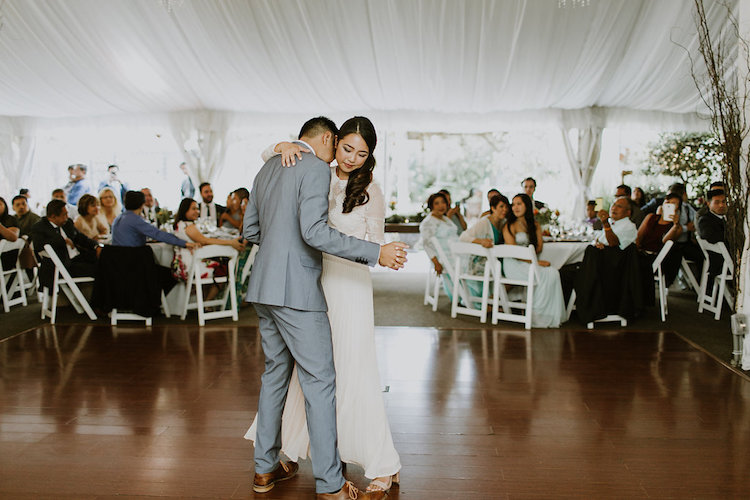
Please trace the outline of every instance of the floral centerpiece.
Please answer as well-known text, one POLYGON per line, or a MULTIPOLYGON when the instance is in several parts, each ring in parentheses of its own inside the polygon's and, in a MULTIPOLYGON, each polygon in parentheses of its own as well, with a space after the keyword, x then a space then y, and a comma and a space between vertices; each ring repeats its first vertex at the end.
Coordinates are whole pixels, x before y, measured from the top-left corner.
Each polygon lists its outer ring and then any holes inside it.
POLYGON ((548 236, 550 235, 550 226, 559 226, 559 218, 560 214, 559 210, 552 210, 545 206, 540 209, 534 208, 534 215, 536 220, 540 225, 543 235, 548 236))

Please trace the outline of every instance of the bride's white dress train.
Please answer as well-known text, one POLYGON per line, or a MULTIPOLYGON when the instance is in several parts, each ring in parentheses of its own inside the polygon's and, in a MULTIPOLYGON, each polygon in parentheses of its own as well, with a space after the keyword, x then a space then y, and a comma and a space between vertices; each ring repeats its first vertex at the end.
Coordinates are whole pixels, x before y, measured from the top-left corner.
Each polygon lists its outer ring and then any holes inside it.
MULTIPOLYGON (((324 254, 321 282, 326 298, 331 326, 336 379, 338 445, 342 461, 361 465, 368 479, 393 475, 401 469, 399 456, 394 447, 382 394, 382 386, 377 365, 375 341, 372 284, 368 266, 324 254)), ((373 183, 368 187, 369 203, 357 207, 349 214, 342 213, 346 182, 338 179, 333 169, 329 202, 329 225, 346 234, 380 243, 383 241, 384 199, 380 187, 373 183)), ((295 462, 309 455, 309 438, 306 421, 304 399, 295 368, 293 372, 282 420, 282 452, 295 462)), ((257 416, 246 435, 246 439, 255 440, 257 416)))

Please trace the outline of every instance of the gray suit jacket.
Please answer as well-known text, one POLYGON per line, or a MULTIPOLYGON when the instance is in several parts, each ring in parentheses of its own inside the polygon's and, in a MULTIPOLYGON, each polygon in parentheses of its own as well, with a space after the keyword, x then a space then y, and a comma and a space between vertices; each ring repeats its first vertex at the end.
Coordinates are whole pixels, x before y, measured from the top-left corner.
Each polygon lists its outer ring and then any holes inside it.
POLYGON ((313 154, 303 153, 303 158, 294 167, 284 168, 278 155, 271 158, 261 169, 254 181, 251 196, 244 215, 243 235, 246 240, 260 245, 250 278, 246 301, 309 311, 327 311, 327 306, 320 282, 323 252, 371 266, 377 263, 380 250, 379 245, 345 235, 328 226, 328 195, 330 187, 330 167, 313 154))

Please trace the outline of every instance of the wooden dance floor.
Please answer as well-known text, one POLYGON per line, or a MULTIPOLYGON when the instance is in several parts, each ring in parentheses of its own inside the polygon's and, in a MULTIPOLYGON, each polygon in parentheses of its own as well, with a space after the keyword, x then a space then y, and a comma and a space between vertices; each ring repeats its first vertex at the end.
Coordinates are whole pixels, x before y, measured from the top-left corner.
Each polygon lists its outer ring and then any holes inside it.
MULTIPOLYGON (((393 489, 390 498, 432 499, 507 498, 750 498, 750 382, 684 342, 676 333, 616 332, 466 330, 458 331, 415 328, 377 328, 377 343, 388 413, 403 466, 401 487, 393 489)), ((257 331, 252 327, 163 326, 152 329, 74 325, 40 328, 0 342, 0 498, 251 498, 252 445, 242 438, 256 410, 263 359, 257 331)), ((313 498, 314 488, 309 462, 305 462, 299 476, 256 498, 277 499, 313 498)), ((367 485, 360 468, 349 466, 347 474, 359 486, 367 485)))

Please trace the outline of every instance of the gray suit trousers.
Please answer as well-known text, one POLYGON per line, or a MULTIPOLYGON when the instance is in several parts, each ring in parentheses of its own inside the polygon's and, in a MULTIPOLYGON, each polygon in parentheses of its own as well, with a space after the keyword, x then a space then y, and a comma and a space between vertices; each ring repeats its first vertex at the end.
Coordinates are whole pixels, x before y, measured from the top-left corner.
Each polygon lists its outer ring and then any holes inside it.
POLYGON ((325 312, 297 310, 285 307, 255 304, 265 357, 265 364, 258 406, 257 431, 255 446, 255 473, 269 473, 278 466, 281 447, 281 420, 293 368, 297 362, 299 381, 304 395, 310 444, 310 452, 317 493, 330 493, 340 490, 344 484, 337 442, 335 384, 335 373, 329 320, 325 312))

